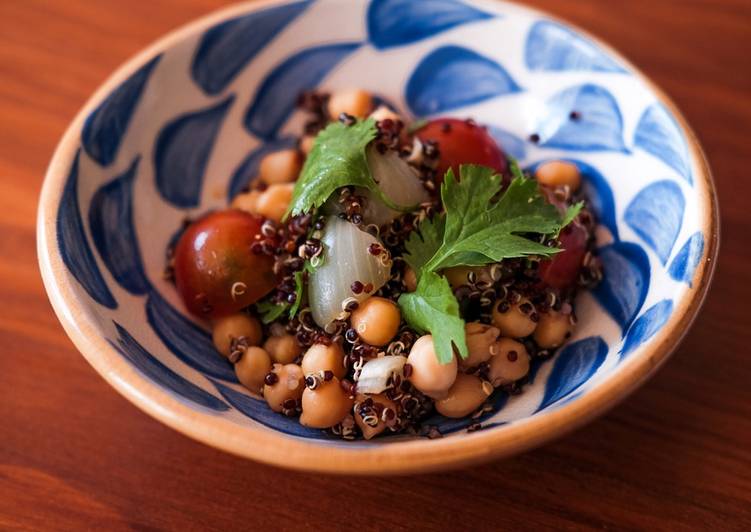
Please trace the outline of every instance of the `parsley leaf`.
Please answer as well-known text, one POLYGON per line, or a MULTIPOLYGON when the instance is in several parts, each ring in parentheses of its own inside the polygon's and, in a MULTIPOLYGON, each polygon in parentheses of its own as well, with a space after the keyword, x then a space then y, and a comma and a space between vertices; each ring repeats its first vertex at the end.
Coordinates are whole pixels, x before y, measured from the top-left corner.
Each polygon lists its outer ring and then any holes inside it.
POLYGON ((366 147, 376 137, 377 131, 374 119, 368 119, 348 126, 340 122, 331 122, 316 138, 312 149, 307 157, 299 178, 296 183, 291 201, 285 216, 307 213, 321 206, 337 189, 347 186, 361 187, 371 191, 387 206, 397 210, 402 209, 383 193, 372 176, 367 163, 366 147))
POLYGON ((578 215, 584 206, 584 202, 581 201, 577 203, 568 207, 564 215, 557 233, 556 232, 556 237, 560 232, 561 230, 572 222, 578 215))
POLYGON ((446 173, 441 190, 441 194, 446 214, 423 222, 418 227, 419 234, 412 234, 405 245, 407 252, 405 259, 418 274, 422 270, 435 271, 454 266, 477 266, 500 261, 504 259, 532 255, 549 256, 560 251, 520 235, 528 233, 554 234, 562 227, 560 217, 555 207, 549 204, 539 192, 536 181, 517 176, 496 203, 490 201, 501 189, 501 177, 490 168, 474 165, 462 165, 461 170, 461 181, 457 181, 451 169, 446 173))
POLYGON ((312 272, 312 266, 306 261, 302 270, 298 271, 294 273, 296 298, 293 304, 285 302, 275 302, 268 300, 261 301, 256 304, 256 308, 261 316, 261 320, 264 324, 268 324, 274 321, 287 312, 290 319, 294 318, 299 310, 303 300, 305 292, 305 272, 312 272))
POLYGON ((441 363, 450 361, 454 345, 461 356, 465 357, 467 352, 463 321, 459 316, 457 301, 446 279, 435 272, 454 266, 479 266, 511 258, 533 255, 549 256, 561 251, 542 244, 535 239, 528 238, 529 234, 555 235, 577 215, 583 205, 578 204, 569 208, 562 218, 555 207, 547 202, 540 193, 536 181, 525 178, 513 159, 510 166, 514 179, 498 199, 503 179, 490 168, 474 165, 461 165, 460 170, 461 180, 457 181, 451 169, 446 174, 440 191, 445 213, 423 221, 406 241, 404 258, 419 278, 416 292, 401 295, 399 305, 406 321, 419 332, 429 331, 433 334, 436 353, 441 363))
POLYGON ((437 216, 432 219, 427 219, 420 223, 419 230, 413 231, 405 242, 406 253, 403 257, 416 274, 419 274, 424 266, 435 254, 441 245, 443 239, 445 223, 445 217, 441 216, 437 216))
POLYGON ((426 266, 433 271, 454 266, 465 265, 471 266, 497 262, 503 259, 531 255, 549 256, 559 251, 519 235, 526 233, 548 234, 557 232, 560 225, 560 218, 555 207, 549 204, 539 192, 537 184, 534 180, 517 177, 511 183, 505 192, 496 203, 490 203, 490 199, 500 190, 501 178, 490 168, 472 165, 461 167, 461 182, 457 182, 452 172, 447 172, 441 191, 446 213, 445 229, 441 246, 426 266))
POLYGON ((306 273, 308 274, 313 271, 313 267, 309 261, 306 261, 302 270, 297 271, 294 273, 296 298, 289 311, 289 317, 293 319, 299 310, 305 295, 306 279, 306 273))
POLYGON ((402 294, 398 301, 401 312, 407 322, 420 333, 430 332, 433 336, 433 341, 438 361, 444 364, 450 362, 454 354, 452 344, 458 351, 462 358, 467 358, 468 352, 466 342, 464 322, 459 315, 459 306, 446 278, 432 272, 427 272, 422 275, 414 292, 402 294))
POLYGON ((269 324, 277 319, 289 308, 289 304, 285 303, 276 303, 267 300, 256 303, 256 308, 261 316, 261 321, 265 324, 269 324))

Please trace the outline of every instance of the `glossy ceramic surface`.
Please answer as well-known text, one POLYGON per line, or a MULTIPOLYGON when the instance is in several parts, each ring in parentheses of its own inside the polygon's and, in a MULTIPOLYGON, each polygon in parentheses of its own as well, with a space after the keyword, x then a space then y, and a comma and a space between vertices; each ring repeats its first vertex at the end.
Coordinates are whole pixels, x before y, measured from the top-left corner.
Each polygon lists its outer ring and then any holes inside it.
POLYGON ((626 61, 605 46, 565 24, 512 3, 445 0, 390 0, 354 1, 320 0, 296 2, 256 2, 229 8, 167 36, 123 67, 92 98, 63 138, 48 172, 39 211, 39 254, 46 286, 62 323, 86 358, 122 393, 149 413, 191 436, 235 453, 287 467, 344 472, 402 472, 449 467, 516 452, 581 424, 631 391, 668 355, 690 323, 707 288, 717 244, 717 213, 712 182, 698 145, 668 100, 626 61), (162 279, 165 249, 184 219, 221 206, 253 178, 264 153, 292 145, 304 118, 293 108, 299 92, 316 86, 326 90, 363 86, 409 117, 467 116, 487 125, 499 144, 529 169, 550 158, 565 158, 579 165, 598 221, 597 240, 606 275, 600 287, 576 301, 580 324, 573 339, 551 360, 534 366, 524 394, 510 398, 499 392, 492 399, 493 411, 480 417, 484 430, 469 434, 464 430, 473 420, 430 419, 446 436, 438 441, 395 435, 366 442, 345 442, 276 414, 238 385, 231 366, 214 352, 206 325, 187 316, 172 286, 162 279))

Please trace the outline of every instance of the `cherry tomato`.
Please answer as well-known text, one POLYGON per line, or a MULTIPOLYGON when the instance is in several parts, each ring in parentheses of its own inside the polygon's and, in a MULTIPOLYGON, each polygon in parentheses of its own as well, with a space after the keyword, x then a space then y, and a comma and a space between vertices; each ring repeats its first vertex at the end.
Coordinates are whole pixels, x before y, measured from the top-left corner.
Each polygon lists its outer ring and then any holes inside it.
POLYGON ((273 289, 277 282, 273 271, 273 258, 265 255, 254 255, 250 248, 261 229, 263 219, 238 210, 225 210, 206 215, 189 226, 181 236, 175 249, 174 267, 177 289, 190 312, 207 319, 233 313, 255 302, 273 289))
POLYGON ((445 171, 452 167, 454 174, 458 177, 460 164, 477 164, 490 167, 503 174, 507 167, 507 161, 503 152, 486 130, 473 122, 449 118, 441 118, 430 121, 416 133, 421 142, 430 141, 437 142, 440 155, 438 170, 438 182, 442 181, 445 171))
POLYGON ((559 238, 563 251, 558 253, 550 260, 541 261, 539 272, 542 283, 553 288, 564 289, 571 287, 576 281, 586 252, 586 245, 588 237, 586 229, 574 221, 562 230, 559 238))

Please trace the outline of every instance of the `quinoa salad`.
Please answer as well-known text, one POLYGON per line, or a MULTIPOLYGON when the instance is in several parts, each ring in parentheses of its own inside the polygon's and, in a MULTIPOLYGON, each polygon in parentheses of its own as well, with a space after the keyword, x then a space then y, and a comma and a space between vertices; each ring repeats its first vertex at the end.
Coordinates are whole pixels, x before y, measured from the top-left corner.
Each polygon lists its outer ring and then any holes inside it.
MULTIPOLYGON (((239 382, 281 416, 296 417, 301 424, 350 440, 403 432, 431 437, 441 434, 424 421, 437 413, 448 418, 479 419, 496 394, 522 394, 532 365, 555 354, 576 328, 575 296, 579 290, 592 288, 603 276, 593 249, 595 221, 580 190, 581 176, 576 164, 556 159, 539 164, 533 174, 523 172, 479 123, 457 118, 407 121, 365 90, 353 89, 330 93, 310 92, 300 95, 299 106, 308 118, 296 147, 266 154, 261 161, 255 179, 224 208, 186 222, 182 234, 167 251, 167 271, 188 311, 210 324, 217 353, 233 364, 239 382)), ((472 421, 467 430, 478 430, 481 424, 472 421)))

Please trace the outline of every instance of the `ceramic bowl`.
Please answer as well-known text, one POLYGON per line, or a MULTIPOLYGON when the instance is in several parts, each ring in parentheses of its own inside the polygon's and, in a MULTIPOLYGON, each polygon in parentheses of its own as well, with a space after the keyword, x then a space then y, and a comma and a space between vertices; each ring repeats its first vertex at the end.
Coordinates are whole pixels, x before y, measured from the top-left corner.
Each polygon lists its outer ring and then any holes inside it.
POLYGON ((54 155, 44 183, 38 219, 38 252, 46 288, 59 319, 82 354, 112 386, 143 410, 186 435, 235 454, 289 468, 345 473, 404 473, 453 467, 517 453, 571 430, 610 407, 647 378, 669 355, 694 319, 709 284, 718 245, 718 211, 711 177, 697 141, 671 102, 623 57, 584 32, 539 12, 505 2, 438 0, 315 1, 244 3, 213 14, 168 35, 121 67, 92 97, 67 130, 54 155), (484 124, 505 149, 528 168, 554 157, 576 162, 598 220, 597 241, 606 276, 599 287, 576 301, 580 324, 573 339, 552 359, 534 366, 524 393, 510 398, 499 392, 491 398, 492 410, 476 420, 453 420, 437 416, 428 421, 445 436, 436 440, 397 434, 368 441, 345 442, 276 414, 240 386, 229 364, 214 352, 206 325, 187 315, 172 286, 162 278, 166 248, 184 219, 221 206, 254 177, 262 155, 292 143, 304 120, 294 107, 299 91, 316 87, 327 90, 345 87, 365 87, 408 117, 450 116, 471 117, 484 124), (467 433, 469 423, 481 422, 483 430, 467 433))

